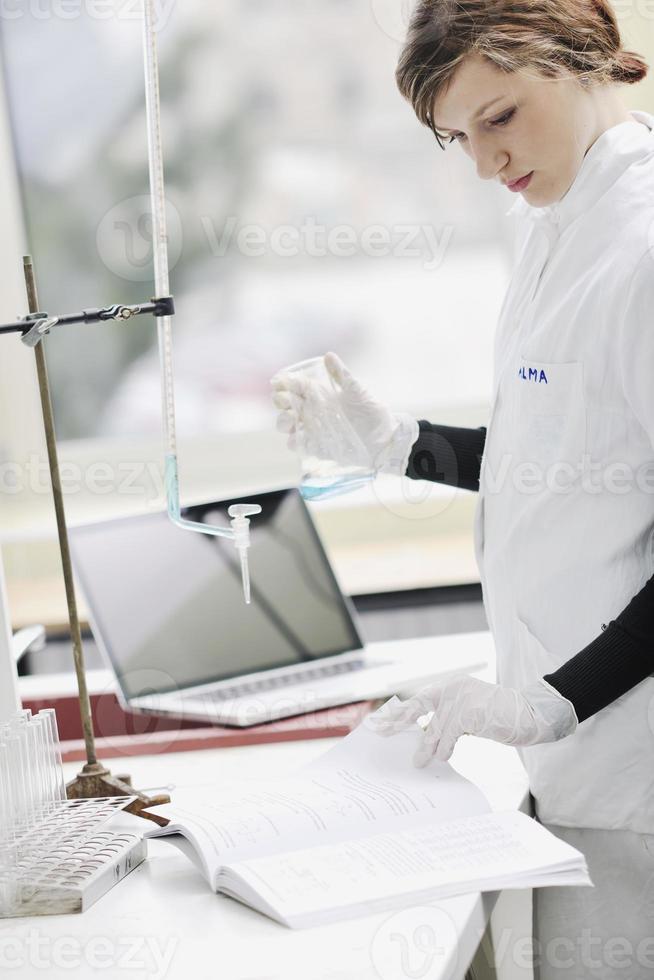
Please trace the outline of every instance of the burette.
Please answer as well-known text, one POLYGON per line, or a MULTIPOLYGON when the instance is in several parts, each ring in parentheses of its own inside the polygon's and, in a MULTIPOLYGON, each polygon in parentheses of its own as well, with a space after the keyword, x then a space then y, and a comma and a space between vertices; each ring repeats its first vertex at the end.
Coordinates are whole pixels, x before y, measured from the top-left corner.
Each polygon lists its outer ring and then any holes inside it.
MULTIPOLYGON (((157 323, 161 382, 165 469, 165 487, 168 515, 175 524, 183 529, 233 539, 239 555, 245 603, 250 603, 250 584, 248 558, 249 536, 249 517, 261 512, 260 505, 249 503, 232 504, 228 510, 231 526, 214 525, 191 521, 181 516, 178 470, 172 349, 172 329, 170 316, 158 316, 157 323)), ((170 296, 165 194, 164 185, 157 44, 155 17, 155 0, 144 0, 143 35, 147 126, 155 291, 157 296, 170 296)))

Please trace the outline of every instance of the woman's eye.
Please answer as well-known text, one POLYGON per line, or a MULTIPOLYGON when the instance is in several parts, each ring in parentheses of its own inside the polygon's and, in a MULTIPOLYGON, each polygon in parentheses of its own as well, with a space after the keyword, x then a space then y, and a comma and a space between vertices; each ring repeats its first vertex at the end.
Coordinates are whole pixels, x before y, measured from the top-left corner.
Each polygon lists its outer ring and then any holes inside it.
POLYGON ((437 134, 437 138, 442 148, 445 149, 445 146, 461 140, 465 138, 465 134, 461 133, 450 133, 446 134, 437 134))
MULTIPOLYGON (((455 142, 462 143, 468 140, 465 133, 459 132, 446 134, 439 134, 438 138, 443 149, 448 145, 455 142)), ((506 111, 500 116, 492 120, 488 120, 488 125, 492 127, 507 125, 513 118, 517 110, 515 106, 506 111)))
POLYGON ((491 124, 497 126, 502 126, 507 124, 513 117, 515 113, 515 109, 510 109, 501 116, 494 120, 493 120, 491 124))

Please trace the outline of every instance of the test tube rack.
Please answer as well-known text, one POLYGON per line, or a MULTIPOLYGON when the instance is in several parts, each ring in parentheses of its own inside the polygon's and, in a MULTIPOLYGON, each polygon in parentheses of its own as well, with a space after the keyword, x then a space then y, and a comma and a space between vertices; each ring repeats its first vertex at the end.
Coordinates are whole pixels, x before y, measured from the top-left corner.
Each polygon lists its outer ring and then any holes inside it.
POLYGON ((67 800, 54 710, 47 709, 34 716, 27 710, 17 712, 0 730, 0 918, 30 915, 42 915, 84 911, 146 858, 146 846, 139 833, 117 831, 106 826, 114 815, 133 801, 131 797, 117 797, 67 800))

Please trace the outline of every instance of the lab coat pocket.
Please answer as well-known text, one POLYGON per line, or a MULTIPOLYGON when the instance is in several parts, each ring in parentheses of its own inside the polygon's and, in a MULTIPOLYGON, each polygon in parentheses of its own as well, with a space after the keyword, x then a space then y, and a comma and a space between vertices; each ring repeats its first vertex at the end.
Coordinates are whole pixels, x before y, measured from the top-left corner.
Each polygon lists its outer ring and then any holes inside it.
POLYGON ((514 445, 520 461, 529 461, 546 467, 559 466, 576 471, 582 462, 586 449, 586 407, 584 394, 582 362, 564 362, 560 363, 537 361, 524 355, 518 359, 514 379, 514 445))

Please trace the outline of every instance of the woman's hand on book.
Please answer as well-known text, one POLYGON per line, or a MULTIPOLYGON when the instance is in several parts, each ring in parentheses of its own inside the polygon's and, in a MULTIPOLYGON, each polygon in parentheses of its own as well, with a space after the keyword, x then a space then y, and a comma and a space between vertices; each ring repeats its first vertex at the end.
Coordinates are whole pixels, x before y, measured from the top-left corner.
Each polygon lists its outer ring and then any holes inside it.
POLYGON ((425 688, 406 701, 393 698, 367 719, 369 726, 380 735, 391 735, 410 728, 423 716, 432 713, 414 757, 415 766, 423 766, 433 757, 443 761, 449 759, 459 737, 464 734, 472 734, 519 747, 558 740, 574 732, 578 723, 573 705, 542 678, 522 690, 499 686, 467 676, 425 688))

